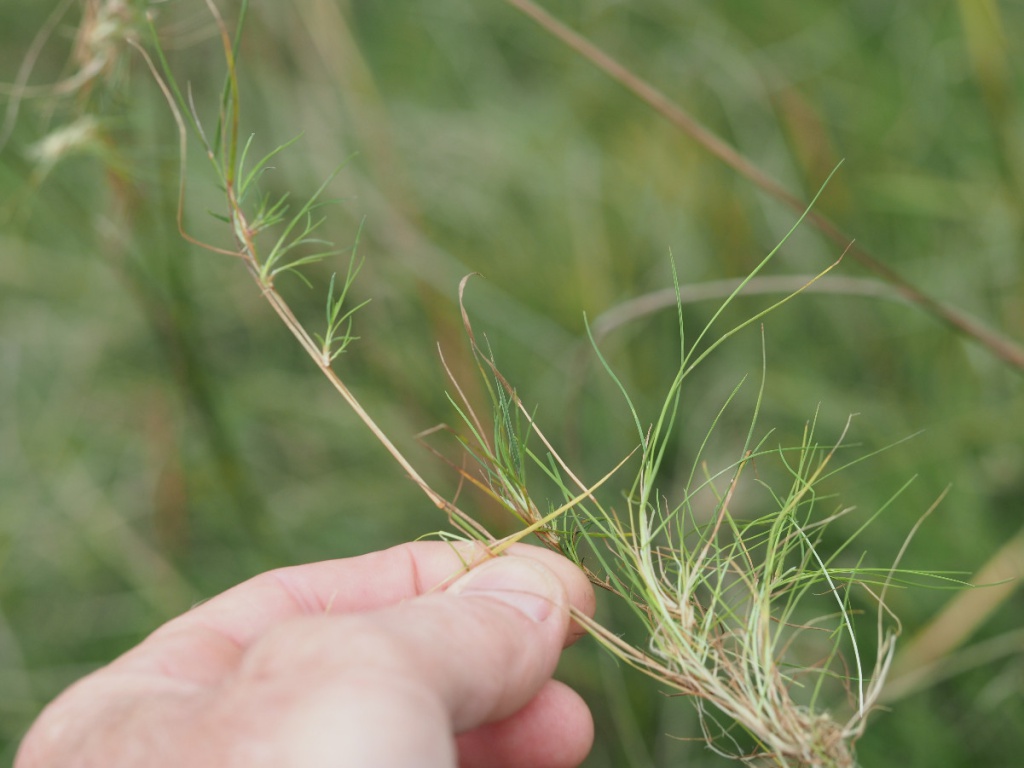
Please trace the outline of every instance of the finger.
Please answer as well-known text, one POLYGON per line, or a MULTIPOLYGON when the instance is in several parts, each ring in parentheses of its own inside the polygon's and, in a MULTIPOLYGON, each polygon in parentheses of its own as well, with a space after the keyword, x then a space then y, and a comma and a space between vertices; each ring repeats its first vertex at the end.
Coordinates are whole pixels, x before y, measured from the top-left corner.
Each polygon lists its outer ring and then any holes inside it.
POLYGON ((248 743, 256 734, 272 756, 273 745, 309 745, 301 760, 269 764, 327 766, 349 745, 359 745, 359 758, 349 764, 400 766, 453 766, 456 752, 452 734, 509 717, 532 701, 549 680, 558 658, 569 621, 568 598, 559 577, 535 560, 513 556, 494 559, 457 581, 447 593, 427 596, 389 608, 357 615, 306 617, 287 622, 253 643, 236 672, 219 687, 215 712, 203 718, 231 725, 217 731, 228 744, 248 743))
POLYGON ((460 768, 574 768, 582 763, 593 745, 594 725, 590 710, 576 692, 561 682, 550 680, 528 704, 509 718, 485 725, 460 735, 457 740, 460 768))
POLYGON ((388 608, 341 616, 320 614, 289 619, 264 634, 243 651, 234 671, 213 687, 172 681, 157 665, 152 671, 161 675, 154 686, 152 675, 113 666, 78 684, 53 704, 33 728, 25 754, 46 764, 47 755, 77 754, 84 764, 109 750, 112 734, 117 749, 144 750, 154 758, 148 765, 213 765, 335 766, 343 755, 346 764, 419 768, 452 767, 457 755, 453 734, 509 717, 532 700, 551 677, 569 625, 569 595, 558 574, 535 558, 510 556, 493 559, 457 580, 446 592, 423 596, 388 608))
MULTIPOLYGON (((123 672, 154 673, 200 683, 212 684, 234 667, 255 638, 289 618, 305 615, 360 612, 397 603, 432 591, 466 568, 489 557, 485 546, 475 543, 417 542, 354 558, 302 565, 267 572, 231 589, 161 627, 145 641, 112 665, 123 672)), ((579 569, 563 557, 539 547, 519 545, 510 548, 510 554, 535 560, 553 571, 566 588, 571 605, 590 616, 594 606, 593 590, 579 569)), ((576 624, 564 639, 567 645, 576 639, 582 632, 576 624)))
MULTIPOLYGON (((221 632, 242 645, 283 619, 304 614, 359 612, 389 605, 430 592, 469 568, 491 558, 485 546, 476 542, 414 542, 353 558, 326 561, 278 569, 261 574, 213 598, 166 625, 168 630, 190 625, 201 625, 221 632)), ((525 545, 517 545, 509 549, 510 554, 537 559, 556 572, 569 589, 571 604, 589 614, 593 611, 593 590, 580 578, 579 569, 564 558, 546 549, 525 545)))
POLYGON ((454 730, 461 731, 511 714, 528 702, 552 673, 563 645, 569 620, 567 590, 554 572, 534 559, 509 556, 490 560, 456 581, 446 593, 425 596, 373 612, 336 617, 322 616, 292 620, 267 633, 248 650, 236 675, 242 680, 313 674, 327 678, 400 680, 403 688, 411 683, 436 695, 450 715, 454 730))

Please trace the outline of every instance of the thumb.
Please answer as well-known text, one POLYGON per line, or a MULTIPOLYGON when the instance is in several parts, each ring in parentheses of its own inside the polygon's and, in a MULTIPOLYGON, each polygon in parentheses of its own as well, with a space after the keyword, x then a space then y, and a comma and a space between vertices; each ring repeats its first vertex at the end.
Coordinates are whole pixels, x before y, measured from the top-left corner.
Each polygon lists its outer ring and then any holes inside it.
POLYGON ((476 568, 457 580, 444 595, 458 600, 454 607, 463 617, 464 630, 479 635, 467 637, 471 642, 467 659, 446 654, 450 664, 444 671, 458 690, 453 690, 453 725, 460 731, 512 713, 526 704, 553 673, 569 628, 569 610, 566 589, 553 572, 535 560, 517 557, 499 557, 476 568))
POLYGON ((395 606, 356 615, 307 617, 288 622, 259 639, 247 652, 228 694, 231 706, 260 707, 267 700, 291 699, 290 716, 277 720, 272 742, 308 745, 303 765, 331 764, 320 760, 362 741, 361 755, 350 764, 400 766, 453 766, 454 735, 506 717, 525 707, 551 677, 569 628, 568 592, 555 573, 535 559, 505 555, 485 563, 455 581, 445 592, 415 598, 395 606))

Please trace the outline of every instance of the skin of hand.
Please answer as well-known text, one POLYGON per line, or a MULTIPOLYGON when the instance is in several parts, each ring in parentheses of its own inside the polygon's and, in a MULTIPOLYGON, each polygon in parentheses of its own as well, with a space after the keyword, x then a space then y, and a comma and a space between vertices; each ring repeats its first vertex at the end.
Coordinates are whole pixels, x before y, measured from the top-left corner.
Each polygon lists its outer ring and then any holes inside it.
POLYGON ((569 617, 569 606, 591 615, 595 601, 592 588, 578 568, 558 555, 536 547, 515 544, 506 555, 488 560, 481 545, 418 542, 358 557, 284 568, 258 575, 165 624, 120 658, 70 687, 45 709, 22 742, 14 768, 236 768, 362 767, 373 768, 571 768, 583 761, 593 742, 593 725, 589 711, 575 691, 550 678, 563 648, 583 633, 569 617), (453 580, 468 563, 482 563, 453 580))

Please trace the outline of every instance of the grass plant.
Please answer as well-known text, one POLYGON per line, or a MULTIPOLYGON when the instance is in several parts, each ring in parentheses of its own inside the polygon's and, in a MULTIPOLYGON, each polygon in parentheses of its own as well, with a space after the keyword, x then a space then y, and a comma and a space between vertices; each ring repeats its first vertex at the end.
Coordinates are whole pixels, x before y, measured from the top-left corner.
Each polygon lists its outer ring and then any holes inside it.
MULTIPOLYGON (((756 146, 741 147, 740 133, 721 138, 602 48, 532 3, 507 0, 567 48, 578 52, 692 138, 698 145, 834 239, 831 246, 809 250, 793 213, 764 215, 782 223, 780 244, 752 267, 737 260, 728 240, 716 243, 720 279, 693 286, 693 259, 666 260, 664 248, 645 268, 646 274, 614 254, 633 252, 615 217, 641 222, 642 207, 608 215, 574 186, 566 196, 574 251, 583 266, 572 280, 551 279, 554 259, 538 263, 528 282, 537 299, 502 296, 514 262, 500 254, 489 264, 464 263, 453 254, 498 248, 507 241, 528 245, 548 220, 527 215, 531 226, 470 244, 452 236, 482 216, 483 189, 460 200, 456 217, 438 216, 439 196, 428 192, 437 173, 408 169, 413 180, 405 191, 393 173, 403 138, 390 146, 389 121, 357 46, 338 53, 320 36, 331 29, 331 40, 371 39, 377 12, 304 0, 299 11, 310 46, 291 45, 294 62, 311 83, 310 55, 347 84, 340 95, 354 114, 366 155, 353 155, 351 147, 315 155, 348 157, 333 173, 319 172, 306 193, 276 191, 288 187, 290 160, 318 140, 319 120, 309 118, 312 131, 269 151, 258 150, 264 136, 295 130, 277 119, 290 111, 279 107, 252 135, 242 118, 244 17, 258 18, 249 28, 265 45, 275 34, 301 34, 273 15, 291 12, 240 4, 233 32, 212 0, 204 1, 213 26, 192 17, 157 30, 164 4, 88 0, 68 63, 46 71, 57 85, 31 84, 34 68, 46 65, 45 47, 73 4, 61 2, 42 23, 6 92, 9 96, 0 145, 26 148, 22 170, 31 193, 2 206, 5 224, 28 242, 36 196, 49 197, 77 158, 95 157, 120 214, 97 229, 119 233, 96 249, 138 296, 157 338, 168 340, 174 380, 198 408, 214 461, 239 510, 238 526, 251 528, 250 549, 265 559, 283 519, 271 510, 304 505, 276 500, 290 470, 303 469, 277 456, 263 464, 274 472, 261 484, 249 487, 238 471, 252 443, 241 449, 226 437, 232 423, 202 378, 197 335, 188 336, 204 288, 213 288, 217 301, 233 291, 228 272, 191 286, 196 295, 183 304, 153 288, 155 262, 145 262, 174 238, 144 229, 174 217, 189 242, 238 261, 307 355, 410 479, 417 490, 448 515, 457 535, 488 542, 493 555, 529 535, 575 560, 610 597, 597 622, 578 616, 600 645, 624 664, 655 680, 654 689, 601 667, 607 688, 621 697, 609 704, 623 758, 609 757, 618 747, 592 758, 593 766, 700 764, 702 752, 685 737, 698 735, 713 751, 755 764, 851 766, 869 715, 881 701, 900 708, 879 720, 878 740, 868 744, 866 764, 920 764, 929 736, 899 742, 900 722, 918 715, 931 726, 937 745, 941 713, 922 701, 945 681, 1010 657, 1018 629, 979 645, 960 659, 957 648, 1016 594, 1005 583, 981 606, 963 597, 942 606, 927 597, 919 607, 901 588, 955 584, 954 574, 901 569, 907 531, 918 529, 906 511, 922 508, 918 489, 902 479, 937 461, 927 440, 908 464, 901 446, 853 448, 853 435, 877 446, 877 424, 887 419, 898 436, 902 428, 939 417, 914 411, 920 399, 909 380, 898 380, 908 397, 898 403, 870 371, 929 363, 942 355, 914 351, 912 336, 905 360, 893 361, 872 335, 887 327, 880 312, 877 326, 861 315, 836 321, 831 349, 815 384, 803 367, 816 368, 813 340, 802 330, 815 294, 836 298, 818 318, 841 315, 842 301, 900 297, 894 313, 912 306, 938 317, 1010 369, 1020 367, 1019 345, 895 271, 844 235, 823 210, 844 214, 828 193, 849 195, 848 183, 837 178, 811 208, 757 165, 756 146), (422 438, 445 459, 459 487, 445 491, 445 477, 414 467, 395 424, 423 424, 422 413, 396 418, 381 396, 419 375, 412 341, 390 351, 381 333, 388 312, 400 316, 419 295, 426 323, 442 340, 449 398, 419 392, 415 397, 435 398, 430 414, 454 407, 455 427, 429 430, 422 438), (159 177, 165 189, 177 186, 166 167, 153 172, 148 184, 132 178, 118 111, 125 88, 147 91, 146 77, 128 79, 132 57, 146 60, 174 114, 181 140, 176 203, 149 206, 145 191, 159 177), (228 75, 219 96, 203 82, 178 80, 173 48, 195 39, 218 39, 228 75), (379 282, 370 306, 357 278, 367 253, 414 251, 390 280, 407 281, 398 300, 379 282), (183 181, 197 173, 185 139, 191 136, 223 196, 212 207, 215 225, 200 224, 190 216, 192 196, 207 197, 191 183, 187 197, 183 181), (854 280, 791 255, 811 252, 835 260, 837 248, 884 279, 854 280), (344 236, 355 242, 337 249, 333 214, 346 215, 334 199, 339 188, 347 201, 355 178, 366 204, 344 236), (527 339, 555 374, 530 377, 526 388, 502 371, 519 369, 515 345, 527 339), (600 409, 600 419, 580 418, 576 434, 564 435, 552 413, 562 400, 600 409), (461 283, 458 305, 438 305, 434 294, 476 268, 498 275, 498 281, 461 283), (575 334, 575 291, 594 307, 628 299, 575 334), (561 361, 587 355, 592 368, 603 370, 604 392, 590 375, 567 382, 561 361), (672 699, 657 692, 681 693, 696 705, 696 720, 688 723, 672 699), (468 338, 468 357, 444 318, 462 308, 462 332, 468 338), (906 614, 918 635, 896 652, 895 638, 906 614), (47 129, 26 142, 25 114, 41 115, 47 129), (343 376, 357 325, 364 330, 358 360, 343 376), (286 284, 309 287, 319 298, 314 312, 286 284), (857 423, 835 417, 832 405, 870 412, 857 423), (797 266, 807 277, 765 274, 771 263, 797 266), (369 358, 381 371, 368 387, 359 366, 369 358), (865 514, 842 502, 852 485, 865 514), (757 384, 745 374, 750 360, 761 358, 757 384), (441 433, 454 435, 455 451, 435 446, 441 433), (877 401, 861 395, 858 382, 874 382, 877 401), (478 290, 488 303, 488 313, 469 308, 478 290), (542 298, 538 285, 558 286, 555 297, 542 298), (897 686, 884 687, 889 669, 897 670, 897 686), (770 343, 788 331, 782 351, 770 343), (385 192, 364 183, 381 177, 385 192), (536 381, 553 378, 561 393, 536 381), (939 612, 932 625, 923 603, 939 612), (572 349, 557 339, 582 338, 572 349), (879 551, 894 564, 876 566, 879 551)), ((193 561, 137 535, 112 513, 74 518, 116 578, 127 583, 128 603, 140 599, 157 615, 168 615, 210 588, 211 561, 227 582, 247 573, 223 557, 239 549, 209 538, 210 559, 193 561), (94 528, 125 530, 124 536, 106 537, 94 528)), ((0 612, 0 650, 17 649, 0 667, 5 680, 16 681, 22 713, 37 709, 40 694, 58 685, 27 673, 38 662, 0 612)), ((105 472, 76 464, 61 498, 101 499, 105 472)), ((302 374, 288 374, 288 386, 275 384, 266 415, 290 408, 285 431, 295 433, 302 374)), ((245 369, 239 349, 229 346, 221 379, 238 377, 234 393, 267 375, 263 369, 245 369)), ((977 582, 1002 581, 1011 577, 1019 545, 1012 536, 977 582)), ((388 104, 419 142, 441 134, 401 99, 388 104)), ((948 525, 927 533, 929 556, 948 561, 964 537, 950 537, 948 525)), ((367 453, 361 435, 339 434, 335 420, 323 443, 342 440, 353 447, 337 466, 367 453)), ((160 500, 174 500, 182 470, 171 459, 160 475, 160 500)), ((738 205, 722 195, 717 181, 700 190, 711 215, 738 205)), ((184 255, 168 251, 170 285, 191 288, 180 269, 184 255)), ((994 691, 974 694, 964 682, 958 702, 1012 701, 994 691)), ((1011 479, 1016 455, 1008 448, 987 462, 1011 479)), ((973 11, 963 10, 975 52, 985 31, 973 11)), ((493 52, 474 37, 475 62, 487 59, 509 43, 498 33, 493 52)), ((968 379, 984 367, 968 352, 956 375, 968 379)), ((649 143, 620 138, 639 166, 649 143)), ((344 552, 343 547, 310 548, 292 557, 324 557, 344 552)), ((320 529, 361 530, 354 520, 325 519, 320 529)), ((801 175, 814 189, 835 161, 801 175)), ((65 216, 76 231, 92 231, 94 219, 65 216)), ((525 196, 527 181, 508 192, 511 211, 525 196)), ((373 54, 378 72, 389 72, 386 46, 373 54)), ((744 226, 737 218, 717 230, 740 237, 744 226)), ((986 386, 1012 390, 997 373, 986 373, 986 386)), ((990 440, 1013 419, 988 419, 990 440)), ((986 88, 988 106, 1003 104, 999 87, 986 88)), ((7 522, 10 541, 36 541, 7 522)), ((351 508, 357 482, 338 483, 351 508)), ((1010 754, 996 737, 986 740, 983 749, 1010 754)), ((779 72, 769 72, 778 93, 790 94, 779 72)), ((393 478, 394 469, 376 466, 363 474, 393 478)), ((594 83, 575 70, 582 93, 594 83)), ((252 306, 241 301, 238 314, 252 316, 252 306)), ((17 466, 40 460, 25 451, 17 466)), ((286 356, 281 370, 296 370, 295 361, 286 356)), ((647 126, 659 143, 673 140, 647 126)), ((980 69, 986 78, 996 77, 994 65, 980 69)), ((3 592, 3 611, 17 610, 3 592)), ((130 497, 104 505, 124 508, 130 497)), ((909 322, 907 334, 926 334, 909 322)))
MULTIPOLYGON (((585 485, 553 447, 490 355, 480 348, 465 309, 462 316, 493 405, 492 428, 487 429, 453 377, 458 409, 466 435, 458 440, 478 470, 460 469, 461 475, 527 527, 491 546, 495 553, 528 533, 578 563, 595 583, 629 605, 642 627, 639 640, 627 640, 585 615, 575 617, 612 655, 695 703, 706 744, 718 754, 752 763, 791 766, 853 766, 853 747, 877 703, 893 659, 900 624, 885 605, 886 592, 894 582, 904 586, 940 578, 954 584, 952 575, 871 567, 860 561, 840 566, 842 553, 853 545, 856 534, 829 552, 823 544, 826 527, 854 510, 840 507, 822 515, 821 508, 834 503, 819 487, 844 466, 834 466, 850 423, 830 448, 817 442, 815 419, 807 424, 799 446, 771 446, 771 433, 755 438, 764 382, 756 395, 750 427, 733 463, 711 468, 702 454, 713 438, 716 424, 742 387, 742 383, 729 395, 709 427, 689 473, 673 497, 659 489, 662 465, 680 420, 680 402, 686 377, 723 342, 791 299, 794 293, 710 341, 705 340, 729 299, 688 346, 679 305, 680 365, 652 422, 645 424, 612 369, 600 359, 622 392, 637 430, 639 463, 632 485, 602 504, 596 491, 632 457, 632 453, 596 484, 585 485), (876 642, 869 668, 857 641, 851 592, 860 590, 876 603, 876 642), (538 504, 529 491, 528 465, 562 491, 564 503, 538 504), (834 713, 845 693, 850 708, 844 721, 834 713), (771 480, 767 465, 774 462, 783 469, 771 480), (543 448, 531 450, 528 439, 535 435, 543 448), (750 485, 765 497, 754 501, 750 485), (762 511, 744 515, 744 506, 762 511)), ((775 254, 774 250, 729 298, 737 296, 775 254)), ((860 531, 885 511, 884 506, 862 524, 860 531)))
POLYGON ((884 593, 896 571, 832 564, 852 538, 832 553, 822 552, 822 533, 828 523, 850 510, 840 510, 819 521, 818 482, 828 476, 843 437, 828 451, 819 446, 812 421, 797 448, 768 447, 768 436, 754 440, 763 389, 758 393, 751 425, 737 459, 726 467, 710 469, 699 452, 678 501, 657 489, 687 376, 723 343, 797 295, 791 294, 715 338, 716 320, 771 261, 785 240, 739 283, 691 344, 687 343, 677 285, 681 363, 653 423, 645 426, 626 390, 602 357, 600 361, 621 390, 637 430, 638 447, 596 483, 585 485, 552 446, 489 353, 481 349, 464 306, 462 319, 494 409, 492 429, 486 430, 456 377, 447 371, 459 399, 451 399, 469 435, 459 442, 482 471, 459 471, 525 526, 501 540, 426 483, 370 416, 331 366, 351 340, 352 316, 364 303, 351 308, 344 303, 358 271, 355 245, 340 289, 332 273, 327 296, 325 333, 309 334, 274 285, 278 278, 340 253, 319 235, 321 199, 332 175, 302 204, 258 192, 258 181, 288 144, 277 147, 249 167, 252 139, 241 142, 237 54, 247 3, 243 4, 233 40, 213 1, 206 1, 221 33, 228 75, 214 133, 210 137, 192 100, 177 83, 153 33, 160 70, 139 47, 167 99, 180 131, 182 160, 178 223, 183 228, 188 124, 214 167, 228 213, 214 215, 231 227, 237 251, 201 242, 181 231, 193 244, 240 259, 281 320, 377 439, 464 536, 486 542, 491 557, 530 534, 578 563, 596 584, 627 602, 645 627, 646 641, 633 645, 588 616, 574 616, 610 653, 675 691, 696 699, 707 744, 719 754, 784 765, 845 768, 854 765, 852 747, 879 695, 894 653, 895 631, 886 628, 884 593), (770 499, 768 512, 749 518, 734 512, 735 498, 749 467, 780 459, 789 483, 783 491, 760 479, 770 499), (867 671, 855 636, 848 592, 863 587, 878 600, 878 640, 873 668, 867 671), (598 501, 598 492, 637 452, 640 466, 631 487, 623 493, 625 513, 598 501), (804 633, 821 632, 830 643, 815 669, 800 664, 789 651, 804 633), (844 724, 831 717, 821 694, 828 680, 850 688, 854 712, 844 724), (564 494, 563 504, 537 503, 526 477, 529 464, 544 473, 564 494), (838 610, 823 616, 806 613, 805 603, 822 590, 834 598, 838 610), (840 649, 846 641, 853 651, 852 671, 844 671, 840 649), (740 740, 719 722, 722 715, 747 735, 740 740), (715 503, 709 519, 701 507, 709 493, 715 503), (545 448, 539 454, 528 446, 533 433, 545 448), (744 753, 740 742, 753 740, 754 750, 744 753), (798 704, 793 688, 809 691, 798 704))

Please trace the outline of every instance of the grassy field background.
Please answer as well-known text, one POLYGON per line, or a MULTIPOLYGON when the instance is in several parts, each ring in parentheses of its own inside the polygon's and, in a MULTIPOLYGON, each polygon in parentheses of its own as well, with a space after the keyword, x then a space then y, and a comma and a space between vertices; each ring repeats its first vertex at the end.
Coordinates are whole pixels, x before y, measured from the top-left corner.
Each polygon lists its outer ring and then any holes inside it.
MULTIPOLYGON (((239 264, 188 245, 175 229, 178 160, 175 127, 161 95, 124 35, 142 34, 143 3, 71 2, 42 45, 33 42, 60 4, 10 0, 0 5, 0 77, 5 113, 0 145, 0 755, 9 761, 24 729, 48 698, 193 603, 267 567, 371 551, 443 529, 446 523, 343 405, 270 311, 239 264), (18 83, 50 87, 18 96, 18 83)), ((797 217, 506 2, 296 0, 253 4, 241 51, 243 130, 263 152, 299 135, 263 180, 268 190, 308 197, 340 162, 326 235, 346 246, 363 220, 364 267, 353 293, 372 302, 355 319, 358 339, 340 360, 339 372, 438 490, 454 492, 453 472, 416 443, 417 433, 453 419, 437 345, 459 376, 472 378, 457 302, 458 280, 473 271, 466 307, 523 398, 584 475, 597 479, 634 446, 631 415, 588 351, 584 318, 608 330, 601 347, 649 419, 676 368, 675 311, 654 309, 652 296, 671 287, 674 260, 689 328, 707 321, 722 298, 720 282, 744 277, 784 236, 797 217), (649 310, 627 322, 615 313, 639 298, 649 310)), ((682 3, 669 0, 550 2, 547 9, 655 86, 803 200, 843 161, 816 208, 914 286, 1010 337, 1024 338, 1024 121, 1020 51, 1024 6, 992 0, 921 4, 877 2, 682 3)), ((903 590, 890 601, 905 626, 897 672, 925 669, 914 684, 896 674, 887 710, 875 714, 857 752, 869 766, 1015 766, 1024 752, 1024 615, 1017 583, 1024 568, 1024 405, 1021 370, 914 304, 847 257, 830 276, 833 293, 801 296, 766 319, 767 381, 760 426, 791 442, 817 412, 821 439, 836 438, 852 412, 851 451, 889 450, 834 479, 834 493, 859 509, 835 533, 845 537, 912 477, 913 483, 857 541, 867 564, 888 566, 915 523, 949 485, 949 495, 916 536, 903 565, 1010 583, 973 591, 903 590)), ((723 763, 702 745, 692 707, 582 643, 566 655, 561 674, 584 694, 599 720, 599 741, 587 766, 711 766, 723 763)), ((203 2, 151 4, 174 71, 191 85, 199 112, 213 121, 224 69, 215 29, 203 2)), ((761 339, 756 327, 730 341, 688 383, 673 465, 686 472, 712 415, 743 376, 761 374, 761 339)), ((787 242, 767 274, 798 281, 836 261, 843 249, 805 225, 787 242)), ((193 234, 230 246, 222 227, 204 213, 221 205, 202 156, 192 152, 186 221, 193 234)), ((314 287, 281 282, 302 317, 319 318, 330 271, 345 268, 343 259, 308 270, 314 287)), ((723 452, 742 438, 750 416, 741 409, 718 427, 723 452)), ((741 298, 726 319, 739 323, 778 296, 741 298)), ((498 532, 513 527, 481 500, 466 502, 498 532)))

